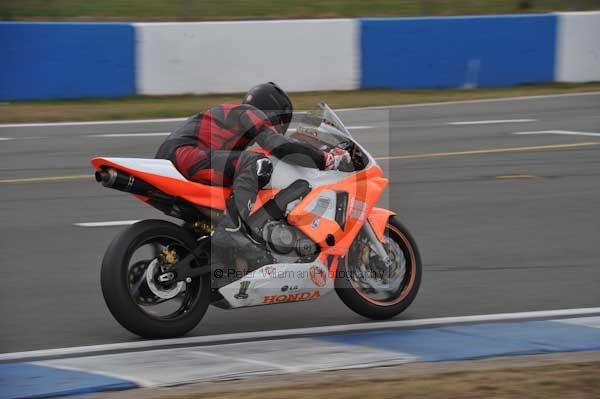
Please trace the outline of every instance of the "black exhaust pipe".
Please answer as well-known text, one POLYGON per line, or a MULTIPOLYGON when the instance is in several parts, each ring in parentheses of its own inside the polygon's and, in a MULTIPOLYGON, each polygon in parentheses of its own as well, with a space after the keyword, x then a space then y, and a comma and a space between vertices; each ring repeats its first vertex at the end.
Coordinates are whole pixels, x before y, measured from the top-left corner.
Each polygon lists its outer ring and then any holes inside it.
POLYGON ((136 178, 126 173, 116 170, 113 168, 109 168, 95 172, 95 178, 97 182, 101 182, 104 187, 110 188, 129 193, 146 196, 150 196, 151 192, 159 192, 156 188, 142 180, 136 178))

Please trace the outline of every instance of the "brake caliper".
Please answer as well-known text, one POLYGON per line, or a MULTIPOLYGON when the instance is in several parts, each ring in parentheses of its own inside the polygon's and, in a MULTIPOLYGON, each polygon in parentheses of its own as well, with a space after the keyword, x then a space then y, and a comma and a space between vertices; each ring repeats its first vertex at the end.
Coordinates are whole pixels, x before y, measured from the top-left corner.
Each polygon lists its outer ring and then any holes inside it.
POLYGON ((178 261, 178 256, 176 250, 170 250, 168 246, 162 248, 159 258, 160 270, 162 273, 155 277, 157 282, 163 284, 169 283, 171 281, 175 278, 175 273, 169 270, 174 263, 178 261))
POLYGON ((161 251, 160 257, 161 265, 164 266, 170 266, 177 261, 178 258, 177 253, 175 250, 170 250, 168 246, 164 247, 161 251))

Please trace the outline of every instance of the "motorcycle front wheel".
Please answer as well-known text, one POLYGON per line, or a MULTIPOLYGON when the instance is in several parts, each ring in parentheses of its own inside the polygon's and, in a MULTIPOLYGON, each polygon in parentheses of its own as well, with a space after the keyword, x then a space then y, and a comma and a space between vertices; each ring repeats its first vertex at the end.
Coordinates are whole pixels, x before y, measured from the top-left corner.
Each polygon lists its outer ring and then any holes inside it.
POLYGON ((112 315, 126 329, 144 338, 169 338, 181 336, 193 329, 203 317, 210 302, 210 276, 196 278, 189 282, 168 283, 161 280, 172 264, 188 255, 198 245, 193 235, 184 229, 172 223, 162 220, 146 220, 134 224, 113 239, 106 252, 102 263, 101 276, 101 287, 105 301, 112 315))
POLYGON ((384 234, 383 244, 391 261, 389 267, 384 264, 370 247, 367 238, 361 234, 357 237, 348 254, 340 263, 335 282, 335 289, 341 300, 353 311, 365 317, 373 319, 387 319, 395 316, 404 311, 414 300, 417 294, 421 283, 422 268, 421 258, 415 240, 404 225, 393 217, 388 220, 384 234))

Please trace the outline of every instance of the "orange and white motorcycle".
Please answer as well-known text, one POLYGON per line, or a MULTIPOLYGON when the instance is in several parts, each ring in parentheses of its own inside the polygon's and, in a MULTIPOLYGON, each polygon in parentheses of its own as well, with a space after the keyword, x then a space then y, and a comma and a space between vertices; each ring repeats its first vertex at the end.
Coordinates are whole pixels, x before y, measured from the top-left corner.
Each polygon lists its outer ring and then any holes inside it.
POLYGON ((253 212, 263 212, 265 221, 262 231, 266 249, 264 257, 250 260, 232 253, 225 256, 211 256, 211 230, 224 212, 228 188, 204 185, 186 180, 168 160, 100 157, 92 160, 97 180, 107 187, 130 193, 169 216, 182 220, 180 225, 164 220, 146 220, 135 223, 115 237, 107 250, 102 263, 101 284, 106 304, 119 323, 132 332, 144 337, 163 338, 183 335, 195 327, 211 304, 225 309, 285 303, 318 299, 335 290, 343 302, 355 312, 372 319, 388 319, 404 311, 414 300, 419 288, 422 271, 421 259, 414 239, 391 211, 375 207, 388 182, 373 157, 353 139, 337 115, 324 103, 320 103, 322 115, 312 117, 287 133, 292 138, 326 150, 341 146, 351 154, 351 162, 340 166, 338 170, 324 171, 296 166, 274 158, 271 182, 259 193, 253 212))

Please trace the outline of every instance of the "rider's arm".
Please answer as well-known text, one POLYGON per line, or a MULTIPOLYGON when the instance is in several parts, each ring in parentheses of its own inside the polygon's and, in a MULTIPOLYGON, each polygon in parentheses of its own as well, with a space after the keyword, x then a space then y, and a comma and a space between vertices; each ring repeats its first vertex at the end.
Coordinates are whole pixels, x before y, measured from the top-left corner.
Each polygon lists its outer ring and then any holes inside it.
POLYGON ((256 138, 256 142, 263 148, 271 152, 276 157, 290 163, 306 167, 321 169, 325 168, 325 152, 318 150, 307 144, 292 141, 269 128, 262 131, 256 138))
POLYGON ((322 151, 318 150, 307 144, 292 141, 275 131, 266 117, 261 111, 254 109, 249 109, 241 116, 240 121, 248 136, 254 140, 263 148, 269 151, 276 157, 290 163, 305 167, 324 169, 326 165, 326 154, 322 151))

